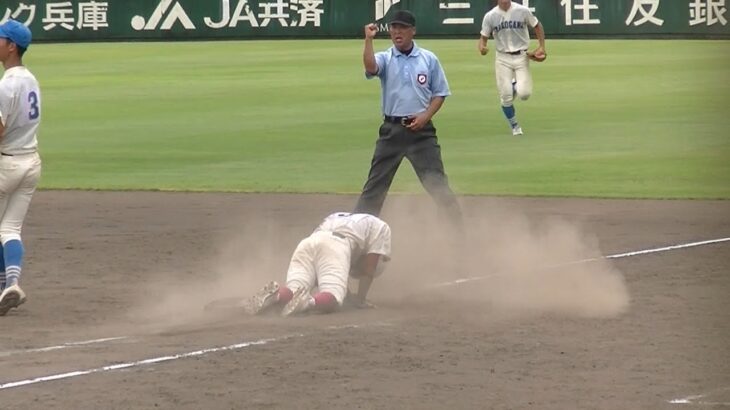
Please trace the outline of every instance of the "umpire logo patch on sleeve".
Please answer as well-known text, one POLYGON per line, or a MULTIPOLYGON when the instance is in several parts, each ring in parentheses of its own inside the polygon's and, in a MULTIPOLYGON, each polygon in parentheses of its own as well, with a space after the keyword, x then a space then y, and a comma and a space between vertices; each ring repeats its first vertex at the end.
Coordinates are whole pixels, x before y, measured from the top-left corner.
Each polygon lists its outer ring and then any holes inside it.
POLYGON ((426 84, 427 80, 427 75, 425 74, 418 74, 417 77, 417 82, 421 85, 422 85, 426 84))

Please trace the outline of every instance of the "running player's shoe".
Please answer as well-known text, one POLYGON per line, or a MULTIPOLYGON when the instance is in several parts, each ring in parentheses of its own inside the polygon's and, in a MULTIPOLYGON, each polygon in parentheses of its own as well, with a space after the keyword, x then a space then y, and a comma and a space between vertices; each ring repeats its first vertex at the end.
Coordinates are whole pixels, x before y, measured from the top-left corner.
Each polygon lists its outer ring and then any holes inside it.
POLYGON ((313 300, 308 289, 304 288, 300 288, 295 292, 293 297, 291 301, 283 308, 282 312, 282 316, 289 316, 293 314, 298 314, 304 312, 313 306, 313 300))
POLYGON ((267 284, 252 297, 246 307, 246 309, 250 314, 255 315, 259 314, 275 304, 278 300, 279 285, 276 281, 272 281, 267 284))
POLYGON ((520 126, 518 125, 512 128, 512 135, 514 136, 523 135, 523 132, 520 126))
POLYGON ((26 296, 22 289, 16 284, 8 287, 0 294, 0 316, 6 315, 9 310, 13 308, 16 308, 22 304, 26 301, 26 296))

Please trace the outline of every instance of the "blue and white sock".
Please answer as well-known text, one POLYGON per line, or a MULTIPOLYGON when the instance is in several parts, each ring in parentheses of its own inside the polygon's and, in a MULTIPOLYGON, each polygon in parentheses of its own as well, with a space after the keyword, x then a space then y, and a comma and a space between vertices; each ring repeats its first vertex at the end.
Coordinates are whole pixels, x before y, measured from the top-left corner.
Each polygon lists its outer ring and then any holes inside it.
POLYGON ((3 247, 1 243, 0 245, 0 292, 5 289, 6 280, 5 265, 4 260, 3 247))
POLYGON ((511 127, 514 128, 518 126, 518 124, 516 118, 516 111, 513 105, 508 107, 502 105, 502 109, 505 116, 510 124, 511 127))
POLYGON ((5 264, 6 282, 6 286, 9 287, 18 283, 21 273, 22 260, 24 252, 23 246, 21 241, 17 239, 14 239, 3 243, 3 255, 5 264))

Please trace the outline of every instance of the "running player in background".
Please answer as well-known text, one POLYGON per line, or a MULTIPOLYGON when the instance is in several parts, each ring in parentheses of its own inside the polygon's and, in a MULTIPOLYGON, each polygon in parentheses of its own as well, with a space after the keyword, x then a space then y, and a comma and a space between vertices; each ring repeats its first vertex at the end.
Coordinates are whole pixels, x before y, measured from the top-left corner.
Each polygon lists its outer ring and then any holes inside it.
POLYGON ((534 58, 541 61, 546 57, 544 31, 542 25, 527 7, 509 0, 498 0, 496 6, 484 15, 478 49, 481 55, 486 55, 488 51, 487 43, 490 36, 494 37, 496 45, 495 71, 497 87, 500 97, 503 112, 511 127, 513 135, 523 135, 522 129, 517 121, 513 103, 515 95, 523 100, 527 100, 532 92, 532 79, 529 70, 529 59, 534 58), (528 52, 530 39, 528 26, 533 28, 540 44, 534 52, 528 52))

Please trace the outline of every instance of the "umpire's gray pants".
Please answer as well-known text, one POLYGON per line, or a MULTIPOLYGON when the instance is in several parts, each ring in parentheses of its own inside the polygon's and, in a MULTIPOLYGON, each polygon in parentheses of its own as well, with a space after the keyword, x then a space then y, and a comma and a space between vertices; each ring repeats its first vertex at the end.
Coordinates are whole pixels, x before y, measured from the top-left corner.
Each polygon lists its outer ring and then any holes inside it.
POLYGON ((367 181, 356 206, 355 212, 372 214, 376 216, 380 214, 385 199, 394 177, 404 157, 409 160, 423 186, 436 202, 439 207, 458 228, 462 228, 462 219, 461 210, 457 200, 448 183, 442 160, 440 147, 437 141, 436 130, 430 120, 419 132, 413 132, 400 124, 385 122, 381 125, 367 181))

